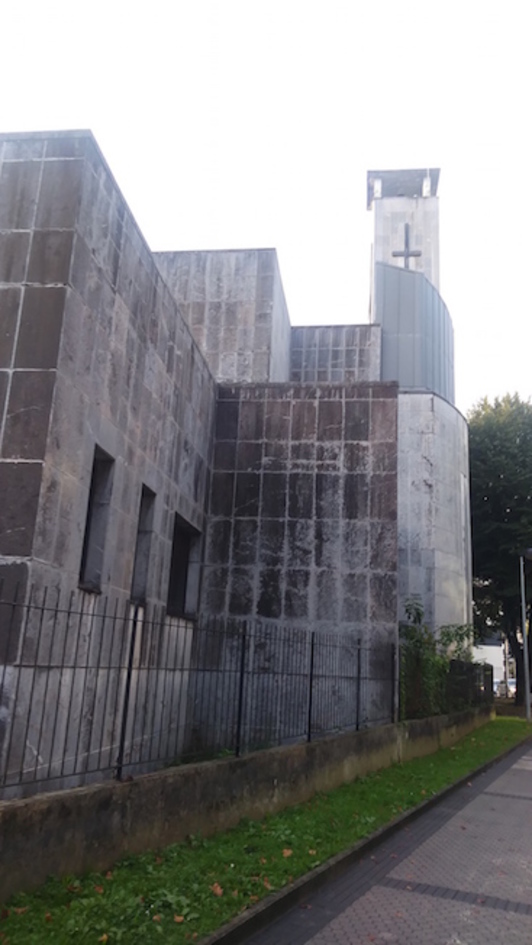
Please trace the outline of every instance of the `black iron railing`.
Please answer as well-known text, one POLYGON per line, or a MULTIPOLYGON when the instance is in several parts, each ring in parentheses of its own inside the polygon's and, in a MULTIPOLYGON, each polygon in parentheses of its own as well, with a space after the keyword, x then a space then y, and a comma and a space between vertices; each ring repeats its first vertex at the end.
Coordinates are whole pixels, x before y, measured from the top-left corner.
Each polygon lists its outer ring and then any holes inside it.
POLYGON ((112 777, 125 778, 166 765, 312 739, 335 732, 387 723, 395 718, 395 647, 387 642, 365 647, 355 635, 326 633, 258 620, 225 620, 202 618, 194 622, 168 616, 162 609, 75 592, 66 600, 54 589, 33 590, 22 599, 2 600, 0 593, 0 797, 22 796, 36 791, 75 786, 112 777))

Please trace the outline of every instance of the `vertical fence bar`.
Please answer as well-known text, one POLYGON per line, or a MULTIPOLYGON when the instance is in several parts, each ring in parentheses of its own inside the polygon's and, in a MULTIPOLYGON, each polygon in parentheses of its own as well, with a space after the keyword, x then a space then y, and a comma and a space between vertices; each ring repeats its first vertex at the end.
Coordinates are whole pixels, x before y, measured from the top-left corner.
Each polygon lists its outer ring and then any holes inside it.
POLYGON ((120 781, 122 777, 122 773, 128 712, 133 664, 137 629, 137 625, 139 605, 135 603, 128 661, 126 681, 124 695, 120 736, 119 747, 117 758, 115 779, 120 781))
POLYGON ((391 718, 392 724, 398 721, 397 712, 397 694, 398 690, 397 661, 397 647, 395 643, 392 643, 392 651, 391 660, 392 664, 391 668, 392 678, 392 695, 391 718))
POLYGON ((307 732, 307 742, 311 743, 312 733, 313 699, 314 664, 315 638, 315 631, 311 631, 310 650, 309 680, 308 699, 308 709, 307 732))
POLYGON ((361 688, 361 638, 358 638, 357 643, 357 682, 356 705, 356 731, 359 731, 360 725, 361 688))
MULTIPOLYGON (((42 697, 43 707, 40 719, 39 730, 36 740, 35 753, 35 761, 33 772, 32 780, 36 781, 40 779, 39 773, 39 768, 45 766, 41 760, 43 735, 45 726, 46 715, 46 711, 48 704, 48 693, 50 682, 50 677, 53 671, 53 655, 58 619, 60 611, 60 592, 57 587, 56 596, 55 607, 50 606, 48 610, 52 624, 52 629, 50 634, 48 660, 43 656, 41 669, 42 669, 45 681, 44 686, 44 693, 42 697)), ((54 734, 52 730, 52 737, 48 752, 49 760, 51 757, 54 734)), ((48 772, 50 769, 50 760, 48 766, 48 772)))
POLYGON ((242 631, 242 636, 240 660, 239 689, 238 699, 237 722, 235 749, 235 756, 239 758, 241 751, 242 723, 243 713, 244 682, 246 647, 246 625, 244 624, 242 631))
MULTIPOLYGON (((34 700, 35 683, 38 673, 38 662, 41 644, 41 639, 43 626, 47 604, 48 588, 45 587, 40 606, 34 608, 40 615, 32 668, 33 670, 31 686, 27 706, 27 715, 24 735, 21 741, 21 762, 19 772, 19 782, 22 783, 25 773, 25 754, 28 743, 28 737, 34 700)), ((25 667, 24 656, 23 650, 21 648, 19 665, 21 670, 25 667)), ((45 706, 41 705, 41 719, 45 710, 45 706)), ((29 615, 29 607, 26 622, 26 631, 27 629, 29 615)))

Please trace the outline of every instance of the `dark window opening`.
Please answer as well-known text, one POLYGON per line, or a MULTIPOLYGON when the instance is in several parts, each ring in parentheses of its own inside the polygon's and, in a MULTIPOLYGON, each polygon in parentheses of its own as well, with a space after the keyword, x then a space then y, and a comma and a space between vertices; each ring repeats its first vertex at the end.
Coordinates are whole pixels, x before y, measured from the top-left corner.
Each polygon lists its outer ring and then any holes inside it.
POLYGON ((167 613, 172 616, 179 616, 190 615, 195 611, 197 604, 196 572, 198 565, 199 543, 200 535, 175 512, 168 592, 167 607, 167 613))
POLYGON ((153 529, 153 522, 155 503, 155 494, 143 484, 142 489, 138 522, 131 592, 131 599, 137 602, 145 602, 147 595, 147 588, 151 542, 153 529))
POLYGON ((97 593, 101 592, 105 545, 111 500, 114 465, 114 460, 96 445, 94 455, 80 570, 80 586, 85 590, 97 593))

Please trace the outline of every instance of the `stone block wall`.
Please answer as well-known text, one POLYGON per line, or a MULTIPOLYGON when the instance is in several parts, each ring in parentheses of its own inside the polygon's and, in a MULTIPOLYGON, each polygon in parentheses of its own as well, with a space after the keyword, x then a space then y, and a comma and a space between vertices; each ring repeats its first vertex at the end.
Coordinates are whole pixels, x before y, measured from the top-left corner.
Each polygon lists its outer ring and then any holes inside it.
POLYGON ((102 592, 130 593, 142 486, 155 495, 148 589, 151 600, 166 602, 174 512, 200 533, 203 529, 212 441, 215 385, 207 365, 90 133, 53 134, 22 135, 0 138, 0 393, 5 407, 0 415, 0 491, 4 499, 0 528, 0 564, 23 575, 31 560, 32 578, 74 587, 78 582, 95 446, 114 460, 111 504, 102 577, 102 592))
POLYGON ((63 323, 66 291, 81 184, 81 162, 63 160, 56 140, 47 143, 41 138, 0 139, 0 490, 1 500, 0 529, 0 574, 10 591, 15 583, 24 582, 26 575, 24 560, 32 555, 55 386, 57 360, 63 323))
POLYGON ((275 249, 231 251, 156 253, 154 257, 193 334, 198 345, 204 354, 214 377, 222 383, 289 381, 290 325, 275 249))
POLYGON ((340 326, 302 327, 292 329, 291 340, 291 361, 290 376, 292 382, 329 383, 345 383, 374 382, 380 380, 381 351, 381 334, 379 325, 344 325, 340 326))
POLYGON ((397 387, 392 383, 344 386, 266 385, 220 388, 217 402, 214 464, 201 605, 202 612, 236 617, 254 615, 317 629, 354 631, 363 638, 371 634, 393 639, 396 631, 397 475, 397 387))

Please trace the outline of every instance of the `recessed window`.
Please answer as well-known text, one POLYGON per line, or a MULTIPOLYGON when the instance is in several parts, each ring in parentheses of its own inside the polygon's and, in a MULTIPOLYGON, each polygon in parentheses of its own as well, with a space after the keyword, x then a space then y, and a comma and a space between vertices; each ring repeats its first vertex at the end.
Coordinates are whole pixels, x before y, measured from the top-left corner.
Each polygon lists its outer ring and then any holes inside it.
POLYGON ((167 613, 172 616, 179 616, 190 615, 196 610, 198 589, 199 573, 200 534, 175 512, 167 605, 167 613))
POLYGON ((109 517, 114 467, 114 459, 96 445, 94 456, 90 489, 80 571, 80 584, 83 589, 99 593, 101 591, 105 544, 109 517))
POLYGON ((131 594, 132 600, 139 602, 145 602, 147 595, 147 585, 151 542, 153 529, 153 520, 155 504, 155 493, 143 484, 142 488, 137 533, 132 583, 131 594))

